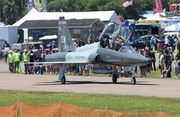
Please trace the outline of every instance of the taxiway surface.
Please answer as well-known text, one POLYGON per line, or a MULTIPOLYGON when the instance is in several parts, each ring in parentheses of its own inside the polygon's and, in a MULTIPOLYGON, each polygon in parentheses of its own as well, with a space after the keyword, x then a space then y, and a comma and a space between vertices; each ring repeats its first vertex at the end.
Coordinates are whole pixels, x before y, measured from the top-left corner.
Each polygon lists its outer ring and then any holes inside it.
POLYGON ((153 96, 164 97, 180 98, 180 80, 172 79, 161 79, 141 78, 137 78, 137 84, 133 86, 130 82, 131 78, 120 78, 116 84, 112 83, 111 78, 109 77, 97 77, 87 76, 89 77, 83 76, 66 76, 67 81, 65 85, 62 85, 60 81, 59 83, 57 80, 57 76, 51 75, 30 75, 18 74, 0 73, 0 89, 11 90, 19 90, 38 91, 59 92, 68 92, 85 93, 89 93, 108 94, 112 94, 133 95, 153 96))

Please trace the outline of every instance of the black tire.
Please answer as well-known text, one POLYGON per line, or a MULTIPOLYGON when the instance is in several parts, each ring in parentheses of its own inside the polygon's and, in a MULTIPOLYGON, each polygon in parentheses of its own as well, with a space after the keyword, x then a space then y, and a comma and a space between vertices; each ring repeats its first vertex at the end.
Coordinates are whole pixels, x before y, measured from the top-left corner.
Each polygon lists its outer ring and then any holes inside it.
POLYGON ((136 84, 136 78, 134 77, 131 78, 131 83, 134 84, 136 84))
POLYGON ((62 76, 61 80, 61 84, 65 84, 66 83, 66 79, 65 76, 62 76))
POLYGON ((113 73, 112 78, 113 83, 116 83, 117 81, 117 76, 118 75, 114 74, 113 73))

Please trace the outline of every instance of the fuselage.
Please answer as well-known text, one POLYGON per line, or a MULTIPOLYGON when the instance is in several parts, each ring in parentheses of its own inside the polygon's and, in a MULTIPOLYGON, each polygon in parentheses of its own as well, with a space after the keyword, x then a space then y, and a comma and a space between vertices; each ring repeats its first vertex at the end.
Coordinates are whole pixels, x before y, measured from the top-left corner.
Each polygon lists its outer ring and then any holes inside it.
POLYGON ((91 49, 82 53, 86 54, 89 53, 96 54, 100 56, 100 63, 103 64, 113 65, 130 66, 137 66, 144 65, 149 63, 149 58, 147 58, 143 56, 136 52, 127 53, 125 52, 118 52, 110 49, 100 48, 95 48, 91 49))
POLYGON ((149 61, 149 59, 137 53, 128 53, 118 52, 111 50, 99 49, 98 52, 100 56, 101 54, 102 63, 107 64, 117 65, 126 66, 137 66, 147 64, 149 61), (106 54, 107 53, 109 54, 106 54))
POLYGON ((149 62, 149 59, 141 55, 134 51, 128 52, 117 52, 113 50, 109 49, 101 48, 98 43, 96 43, 94 44, 85 46, 80 48, 76 48, 76 51, 74 52, 61 52, 49 55, 47 55, 46 60, 46 62, 56 62, 58 65, 58 61, 65 62, 71 64, 76 63, 77 65, 79 60, 79 64, 82 61, 88 61, 83 64, 89 64, 87 63, 94 64, 102 64, 122 66, 138 66, 146 64, 149 62))

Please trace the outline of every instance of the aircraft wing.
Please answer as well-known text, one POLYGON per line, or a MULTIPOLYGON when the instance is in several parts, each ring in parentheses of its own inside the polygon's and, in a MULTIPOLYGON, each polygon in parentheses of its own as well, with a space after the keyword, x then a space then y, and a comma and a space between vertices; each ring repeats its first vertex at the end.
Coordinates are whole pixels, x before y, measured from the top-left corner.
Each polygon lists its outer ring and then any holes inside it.
POLYGON ((98 57, 99 57, 97 54, 89 53, 86 51, 84 52, 64 52, 66 53, 61 52, 48 55, 45 58, 45 62, 42 63, 45 64, 83 64, 94 63, 99 62, 98 59, 99 61, 98 57))
POLYGON ((80 63, 89 63, 89 61, 59 61, 57 62, 41 62, 44 63, 55 63, 53 64, 59 63, 66 64, 70 64, 77 63, 75 64, 80 63))
POLYGON ((48 65, 53 64, 87 64, 91 62, 87 61, 56 61, 54 62, 29 62, 26 64, 41 64, 45 65, 50 64, 48 65))

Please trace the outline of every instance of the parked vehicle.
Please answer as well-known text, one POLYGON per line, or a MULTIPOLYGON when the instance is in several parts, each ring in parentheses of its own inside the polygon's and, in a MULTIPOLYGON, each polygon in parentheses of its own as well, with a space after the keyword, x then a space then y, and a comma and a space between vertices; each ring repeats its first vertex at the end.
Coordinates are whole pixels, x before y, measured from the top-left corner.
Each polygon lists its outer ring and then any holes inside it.
POLYGON ((42 44, 42 42, 26 42, 28 43, 14 44, 13 44, 11 48, 12 48, 13 51, 16 50, 20 52, 23 52, 25 48, 26 49, 29 51, 29 47, 30 45, 34 45, 36 48, 36 46, 39 47, 39 44, 42 44))
POLYGON ((153 35, 144 35, 146 36, 142 36, 138 38, 134 41, 135 42, 130 44, 135 48, 140 49, 144 49, 146 45, 146 39, 148 38, 150 40, 152 36, 153 35))

